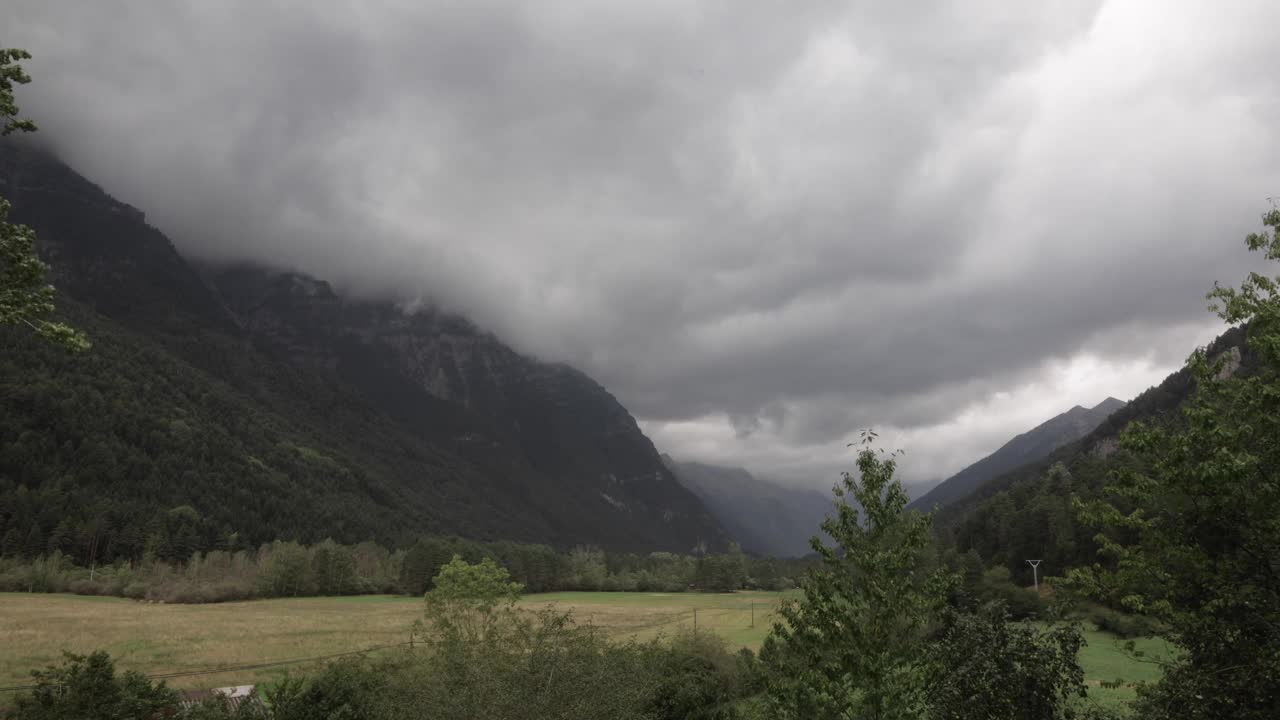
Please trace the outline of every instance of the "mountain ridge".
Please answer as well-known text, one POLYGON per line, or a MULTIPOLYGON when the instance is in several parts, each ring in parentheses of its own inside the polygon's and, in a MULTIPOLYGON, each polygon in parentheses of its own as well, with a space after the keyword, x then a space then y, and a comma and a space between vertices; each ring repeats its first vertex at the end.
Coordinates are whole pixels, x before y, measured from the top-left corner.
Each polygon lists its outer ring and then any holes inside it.
POLYGON ((833 497, 816 491, 786 486, 754 475, 744 468, 723 466, 693 461, 678 461, 664 453, 663 459, 679 481, 699 496, 726 529, 748 552, 779 557, 799 557, 812 553, 808 539, 821 533, 819 525, 833 507, 833 497))
MULTIPOLYGON (((411 314, 392 302, 345 298, 320 278, 258 266, 191 264, 139 209, 118 201, 48 153, 30 145, 0 144, 0 193, 13 203, 12 221, 32 225, 66 313, 104 341, 84 356, 65 358, 14 331, 6 331, 6 375, 31 378, 42 394, 0 378, 0 394, 22 400, 0 414, 8 438, 35 438, 49 424, 68 429, 58 449, 33 465, 20 441, 0 442, 0 492, 49 492, 65 478, 85 517, 109 490, 130 500, 109 521, 143 535, 163 534, 140 516, 190 504, 202 518, 197 533, 208 546, 217 535, 235 534, 238 516, 255 526, 242 532, 260 543, 279 534, 317 540, 327 535, 353 540, 426 532, 571 545, 589 543, 612 549, 688 551, 700 543, 723 548, 728 536, 695 495, 676 481, 634 419, 608 391, 579 370, 522 355, 460 316, 425 309, 411 314), (196 428, 200 453, 184 489, 164 479, 182 470, 180 445, 140 407, 116 424, 78 415, 76 408, 51 401, 59 393, 85 402, 97 389, 129 407, 128 393, 165 406, 163 412, 196 428), (107 447, 102 463, 129 456, 137 471, 120 479, 77 474, 76 445, 107 447), (258 500, 273 509, 259 512, 235 488, 260 494, 283 484, 296 484, 302 507, 281 509, 275 497, 258 500), (239 424, 228 437, 217 413, 199 403, 213 397, 239 424), (165 384, 150 383, 131 357, 162 369, 165 384), (228 489, 241 513, 219 506, 217 488, 228 489), (350 518, 326 499, 326 491, 349 499, 350 518), (153 442, 118 426, 147 425, 153 442)), ((47 533, 44 523, 24 512, 21 523, 47 533)), ((135 555, 144 543, 135 539, 120 546, 135 555)))
POLYGON ((1091 408, 1077 405, 1023 433, 1017 435, 990 454, 971 464, 911 502, 909 508, 928 510, 949 505, 963 499, 979 489, 983 484, 1000 475, 1047 456, 1054 450, 1090 433, 1112 414, 1124 406, 1124 402, 1110 396, 1091 408))
MULTIPOLYGON (((1113 413, 1085 436, 1066 444, 1039 459, 991 478, 969 495, 941 509, 935 516, 935 529, 961 553, 974 553, 984 562, 1006 566, 1017 578, 1027 573, 1026 558, 1042 558, 1049 574, 1094 562, 1098 548, 1095 541, 1096 527, 1083 526, 1073 504, 1077 498, 1086 501, 1106 496, 1115 469, 1133 461, 1120 447, 1119 437, 1134 422, 1163 424, 1181 422, 1176 411, 1194 391, 1195 381, 1190 370, 1184 365, 1113 413)), ((1247 327, 1230 327, 1204 348, 1209 358, 1225 361, 1219 376, 1254 373, 1257 357, 1247 344, 1247 327)))

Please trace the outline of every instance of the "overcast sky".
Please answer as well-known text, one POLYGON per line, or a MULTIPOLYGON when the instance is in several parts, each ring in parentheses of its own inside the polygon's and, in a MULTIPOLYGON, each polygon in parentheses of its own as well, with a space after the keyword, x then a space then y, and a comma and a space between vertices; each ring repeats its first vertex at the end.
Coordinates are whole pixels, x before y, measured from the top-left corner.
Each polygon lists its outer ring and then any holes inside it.
POLYGON ((0 42, 35 54, 18 101, 67 160, 120 198, 139 207, 188 254, 288 264, 359 293, 422 297, 465 313, 526 352, 577 365, 615 392, 661 449, 681 458, 743 465, 759 473, 829 488, 859 428, 874 425, 889 445, 906 449, 907 480, 941 479, 1059 411, 1114 395, 1126 400, 1164 376, 1218 329, 1202 298, 1214 281, 1236 282, 1253 263, 1241 241, 1280 189, 1280 2, 1258 1, 858 2, 638 0, 597 2, 174 0, 118 2, 7 0, 0 42))

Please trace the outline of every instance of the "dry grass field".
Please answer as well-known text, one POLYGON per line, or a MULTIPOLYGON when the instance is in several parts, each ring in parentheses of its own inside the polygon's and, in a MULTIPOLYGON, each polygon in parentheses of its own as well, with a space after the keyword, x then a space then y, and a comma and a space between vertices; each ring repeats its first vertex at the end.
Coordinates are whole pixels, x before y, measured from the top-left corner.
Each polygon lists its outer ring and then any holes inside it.
MULTIPOLYGON (((102 648, 116 657, 119 668, 148 674, 193 671, 321 656, 404 642, 423 607, 417 598, 374 596, 280 599, 205 605, 148 604, 126 599, 0 592, 0 686, 28 684, 30 670, 59 661, 62 650, 83 653, 102 648)), ((520 606, 530 610, 552 605, 614 637, 645 640, 693 626, 696 613, 698 631, 714 631, 734 645, 757 648, 766 635, 782 593, 743 593, 725 595, 689 593, 551 593, 525 596, 520 606)), ((1109 705, 1134 697, 1132 687, 1102 688, 1100 682, 1110 680, 1154 680, 1160 672, 1152 663, 1137 663, 1120 649, 1120 642, 1105 633, 1090 630, 1080 658, 1089 680, 1091 699, 1109 705)), ((272 681, 300 665, 292 665, 174 678, 169 684, 179 688, 201 688, 272 681)), ((1159 640, 1138 641, 1151 656, 1167 655, 1167 650, 1159 640)))
MULTIPOLYGON (((115 598, 7 593, 0 596, 0 686, 28 683, 30 670, 59 661, 63 650, 82 653, 102 648, 116 658, 118 669, 152 673, 189 671, 322 655, 408 640, 409 627, 420 611, 419 603, 404 599, 374 602, 361 598, 314 598, 203 605, 160 605, 115 598)), ((177 687, 207 687, 254 682, 283 674, 288 668, 274 668, 256 672, 242 672, 175 679, 170 683, 177 687)))
MULTIPOLYGON (((421 599, 381 596, 280 599, 205 605, 149 604, 126 599, 64 595, 0 593, 0 686, 28 684, 30 670, 58 662, 63 650, 80 653, 101 649, 111 653, 121 670, 136 670, 148 674, 192 671, 325 655, 409 641, 409 629, 422 611, 421 599)), ((579 622, 593 624, 612 637, 646 639, 694 625, 695 608, 699 630, 714 630, 736 644, 757 648, 767 632, 770 614, 782 596, 776 593, 739 593, 728 595, 620 593, 555 593, 525 596, 520 605, 531 610, 548 605, 572 611, 579 622)), ((207 687, 265 681, 284 675, 291 667, 277 667, 171 679, 174 687, 207 687)))

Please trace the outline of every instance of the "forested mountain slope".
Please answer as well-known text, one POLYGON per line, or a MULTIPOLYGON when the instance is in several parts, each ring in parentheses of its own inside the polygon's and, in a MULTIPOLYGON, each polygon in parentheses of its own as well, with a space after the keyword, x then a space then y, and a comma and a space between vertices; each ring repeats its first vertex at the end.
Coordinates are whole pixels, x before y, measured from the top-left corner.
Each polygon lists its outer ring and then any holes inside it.
POLYGON ((700 542, 722 548, 728 536, 695 496, 678 484, 628 412, 604 389, 579 371, 525 357, 461 318, 430 311, 409 314, 390 302, 347 301, 318 279, 246 266, 196 270, 138 210, 117 201, 45 152, 0 142, 0 194, 14 202, 12 219, 34 227, 69 318, 89 333, 94 349, 74 356, 12 329, 0 335, 0 536, 47 544, 64 536, 100 535, 104 556, 137 556, 147 548, 176 556, 186 549, 287 538, 394 541, 423 532, 638 550, 689 550, 700 542))
POLYGON ((800 557, 813 553, 808 539, 821 533, 819 525, 832 509, 834 498, 830 495, 806 489, 788 487, 756 477, 744 469, 691 462, 680 462, 664 454, 664 459, 679 481, 698 495, 716 517, 747 551, 777 557, 800 557))
POLYGON ((1014 438, 991 454, 979 460, 936 486, 931 490, 911 503, 910 507, 926 511, 946 506, 964 498, 995 477, 1046 457, 1056 449, 1080 438, 1097 428, 1107 417, 1125 405, 1123 401, 1110 397, 1092 408, 1077 406, 1014 438))
MULTIPOLYGON (((988 564, 1002 565, 1031 581, 1026 559, 1043 558, 1041 576, 1062 573, 1066 568, 1094 562, 1097 549, 1093 539, 1097 529, 1082 527, 1071 504, 1072 495, 1087 499, 1099 496, 1108 483, 1112 471, 1134 461, 1118 447, 1119 436, 1134 421, 1162 423, 1175 421, 1174 411, 1190 396, 1195 384, 1190 371, 1183 367, 1106 418, 1091 432, 1041 459, 991 479, 967 497, 941 510, 934 519, 941 534, 952 541, 960 552, 976 551, 988 564)), ((1223 359, 1223 373, 1249 375, 1257 361, 1246 345, 1243 328, 1231 328, 1208 346, 1209 357, 1223 359)))

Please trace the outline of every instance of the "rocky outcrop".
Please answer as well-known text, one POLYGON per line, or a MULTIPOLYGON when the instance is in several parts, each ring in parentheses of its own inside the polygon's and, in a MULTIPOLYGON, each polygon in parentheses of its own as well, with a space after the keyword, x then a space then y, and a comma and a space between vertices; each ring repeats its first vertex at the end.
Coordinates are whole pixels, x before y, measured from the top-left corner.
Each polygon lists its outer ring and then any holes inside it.
POLYGON ((690 549, 700 542, 722 548, 728 536, 696 497, 677 482, 635 420, 605 388, 574 368, 525 356, 462 317, 426 307, 410 311, 389 301, 352 300, 340 296, 325 282, 295 273, 243 265, 205 270, 207 277, 238 321, 265 351, 338 376, 389 414, 433 432, 454 451, 471 455, 501 452, 529 472, 521 482, 532 497, 539 487, 555 483, 572 492, 574 511, 615 547, 690 549))
POLYGON ((1100 459, 1106 459, 1115 453, 1119 448, 1119 438, 1115 436, 1101 438, 1093 447, 1091 452, 1094 457, 1100 459))
POLYGON ((1215 363, 1220 362, 1221 366, 1216 375, 1216 379, 1221 380, 1227 379, 1233 376, 1238 371, 1241 366, 1243 361, 1241 352, 1239 346, 1233 346, 1218 354, 1213 360, 1215 363))

